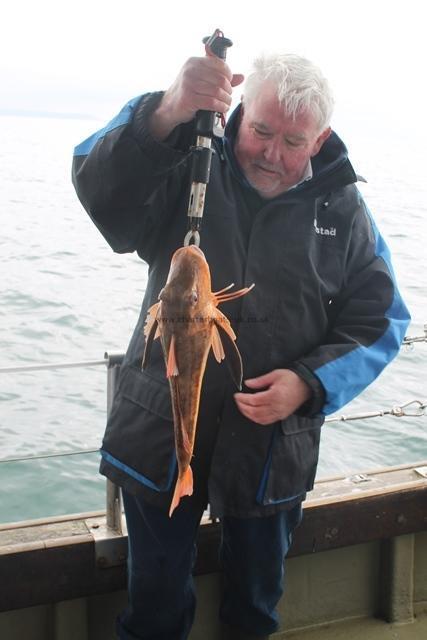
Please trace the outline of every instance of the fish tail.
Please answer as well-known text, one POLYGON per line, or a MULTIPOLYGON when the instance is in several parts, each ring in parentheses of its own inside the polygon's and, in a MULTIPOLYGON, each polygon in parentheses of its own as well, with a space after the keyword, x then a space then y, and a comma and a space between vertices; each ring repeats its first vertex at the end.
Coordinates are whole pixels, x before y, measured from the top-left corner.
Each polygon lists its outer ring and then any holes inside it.
POLYGON ((175 509, 178 505, 180 501, 181 497, 188 495, 192 495, 193 491, 193 475, 192 470, 189 465, 183 475, 178 477, 176 484, 174 493, 169 512, 169 517, 171 517, 175 509))

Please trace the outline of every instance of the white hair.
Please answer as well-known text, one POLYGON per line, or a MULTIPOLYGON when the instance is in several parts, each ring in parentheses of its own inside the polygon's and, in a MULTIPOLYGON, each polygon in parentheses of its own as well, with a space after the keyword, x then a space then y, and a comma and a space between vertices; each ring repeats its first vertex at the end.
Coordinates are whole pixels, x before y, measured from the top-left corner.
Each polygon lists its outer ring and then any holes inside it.
POLYGON ((254 60, 253 68, 246 81, 243 96, 243 103, 250 103, 259 93, 263 84, 267 81, 271 82, 276 86, 278 100, 286 112, 295 118, 300 112, 307 111, 312 112, 318 123, 320 132, 329 126, 334 104, 332 92, 328 82, 319 68, 307 59, 294 54, 271 54, 261 56, 254 60))

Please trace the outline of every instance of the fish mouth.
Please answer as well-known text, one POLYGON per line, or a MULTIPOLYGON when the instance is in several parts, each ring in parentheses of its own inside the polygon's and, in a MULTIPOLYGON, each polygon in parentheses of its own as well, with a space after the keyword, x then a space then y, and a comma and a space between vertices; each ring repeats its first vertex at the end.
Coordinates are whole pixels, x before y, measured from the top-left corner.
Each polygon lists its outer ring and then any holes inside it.
POLYGON ((189 249, 190 248, 195 251, 199 253, 200 255, 204 257, 204 253, 203 252, 197 245, 193 244, 194 245, 189 245, 189 249))
POLYGON ((189 256, 193 255, 194 256, 200 257, 206 260, 205 256, 203 252, 197 245, 193 244, 179 248, 175 253, 176 257, 180 256, 182 257, 189 256))

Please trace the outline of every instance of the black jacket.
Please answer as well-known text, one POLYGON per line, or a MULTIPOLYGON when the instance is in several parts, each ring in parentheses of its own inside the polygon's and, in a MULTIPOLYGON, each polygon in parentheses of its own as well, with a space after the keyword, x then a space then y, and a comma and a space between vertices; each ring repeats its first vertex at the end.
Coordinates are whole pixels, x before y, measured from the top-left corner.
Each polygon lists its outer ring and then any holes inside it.
MULTIPOLYGON (((224 140, 216 139, 202 227, 201 245, 211 269, 213 291, 234 282, 237 288, 255 283, 255 288, 246 297, 223 305, 222 310, 234 325, 247 379, 280 368, 291 368, 310 384, 314 397, 295 416, 268 426, 256 425, 241 415, 233 401, 234 388, 226 367, 210 359, 203 388, 194 460, 195 488, 200 487, 201 501, 207 497, 202 488, 209 484, 209 499, 214 515, 254 516, 293 506, 312 487, 316 471, 321 427, 325 414, 336 411, 370 384, 398 351, 410 317, 397 291, 386 247, 355 184, 357 179, 342 142, 334 132, 312 160, 314 178, 271 200, 262 200, 247 183, 234 158, 232 146, 238 124, 236 112, 228 123, 224 140)), ((148 94, 127 104, 117 118, 76 148, 73 167, 73 181, 82 204, 113 249, 118 252, 136 251, 149 265, 149 278, 140 316, 123 364, 119 386, 103 442, 101 472, 130 491, 141 492, 154 503, 169 504, 176 469, 170 396, 160 344, 157 339, 147 371, 140 371, 144 344, 143 328, 148 308, 154 303, 166 280, 172 254, 183 243, 187 222, 190 148, 194 141, 192 123, 177 128, 165 144, 153 140, 146 129, 147 118, 163 94, 148 94)))

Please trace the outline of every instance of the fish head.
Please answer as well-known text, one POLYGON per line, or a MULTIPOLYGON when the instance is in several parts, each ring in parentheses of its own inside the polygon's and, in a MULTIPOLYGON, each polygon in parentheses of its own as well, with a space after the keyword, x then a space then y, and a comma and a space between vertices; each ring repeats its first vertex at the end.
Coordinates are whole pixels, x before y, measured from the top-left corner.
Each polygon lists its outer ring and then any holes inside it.
POLYGON ((203 252, 200 248, 194 245, 178 248, 173 255, 167 280, 164 288, 160 291, 159 299, 162 303, 163 311, 170 310, 171 313, 179 313, 189 315, 197 315, 212 299, 210 270, 203 252))

